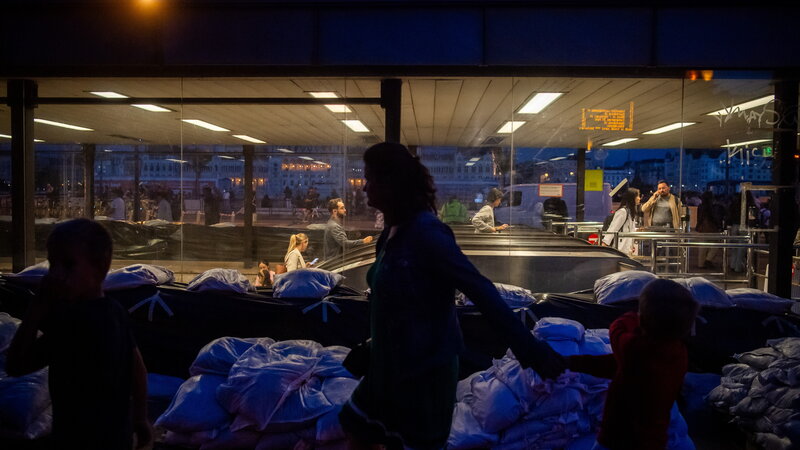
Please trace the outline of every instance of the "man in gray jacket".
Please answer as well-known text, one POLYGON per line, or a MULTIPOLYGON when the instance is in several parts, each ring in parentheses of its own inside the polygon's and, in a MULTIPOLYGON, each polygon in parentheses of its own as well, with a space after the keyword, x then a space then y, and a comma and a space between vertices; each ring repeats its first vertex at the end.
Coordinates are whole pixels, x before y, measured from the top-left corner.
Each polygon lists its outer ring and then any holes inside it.
POLYGON ((343 256, 343 252, 356 246, 369 243, 373 240, 372 236, 368 236, 362 239, 349 240, 341 223, 342 219, 346 216, 347 211, 341 198, 333 198, 328 203, 328 209, 331 214, 329 221, 326 223, 323 242, 323 254, 324 260, 328 260, 343 256))

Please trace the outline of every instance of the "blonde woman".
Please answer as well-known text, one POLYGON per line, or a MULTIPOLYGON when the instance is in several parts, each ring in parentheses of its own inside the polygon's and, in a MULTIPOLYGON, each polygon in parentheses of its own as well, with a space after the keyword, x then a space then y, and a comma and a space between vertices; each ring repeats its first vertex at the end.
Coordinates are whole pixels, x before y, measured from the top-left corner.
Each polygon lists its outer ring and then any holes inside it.
POLYGON ((301 253, 307 249, 308 245, 308 237, 303 232, 290 236, 290 241, 288 249, 284 259, 284 262, 286 266, 286 271, 289 272, 299 269, 312 266, 310 263, 305 262, 301 253))

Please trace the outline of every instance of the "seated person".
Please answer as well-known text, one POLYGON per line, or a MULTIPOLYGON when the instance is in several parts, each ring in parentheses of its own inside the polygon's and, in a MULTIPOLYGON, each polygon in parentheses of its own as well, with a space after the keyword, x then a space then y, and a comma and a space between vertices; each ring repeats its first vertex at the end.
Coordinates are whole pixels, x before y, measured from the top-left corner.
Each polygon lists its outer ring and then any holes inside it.
POLYGON ((270 270, 269 262, 265 259, 261 259, 258 264, 258 271, 254 285, 257 287, 271 287, 274 280, 275 272, 270 270))

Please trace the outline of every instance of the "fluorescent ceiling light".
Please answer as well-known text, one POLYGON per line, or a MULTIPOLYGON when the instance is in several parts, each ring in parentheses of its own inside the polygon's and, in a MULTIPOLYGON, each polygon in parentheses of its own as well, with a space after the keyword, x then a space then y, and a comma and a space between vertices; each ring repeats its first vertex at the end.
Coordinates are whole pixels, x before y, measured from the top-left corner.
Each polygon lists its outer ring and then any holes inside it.
POLYGON ((774 95, 771 95, 753 100, 712 112, 706 115, 726 115, 740 111, 753 108, 762 105, 772 102, 774 99, 774 95))
POLYGON ((222 131, 226 132, 231 130, 200 120, 196 119, 181 119, 182 121, 204 128, 214 131, 222 131))
POLYGON ((555 157, 550 159, 550 161, 554 161, 563 160, 567 158, 568 157, 562 156, 558 157, 555 157))
POLYGON ((310 95, 315 98, 338 98, 338 95, 334 92, 309 92, 310 95))
POLYGON ((678 122, 680 123, 675 123, 642 133, 645 134, 659 134, 677 129, 684 127, 690 126, 696 124, 696 122, 678 122))
POLYGON ((233 137, 250 142, 260 144, 266 144, 266 142, 262 140, 248 136, 249 135, 233 135, 233 137))
POLYGON ((312 161, 317 164, 327 165, 325 164, 327 163, 320 161, 316 160, 312 161))
POLYGON ((177 159, 167 158, 166 161, 168 161, 180 163, 188 163, 188 161, 177 159))
POLYGON ((563 94, 564 93, 537 93, 521 108, 517 112, 521 114, 537 114, 563 94))
POLYGON ((307 156, 299 156, 300 159, 309 160, 313 161, 314 159, 314 158, 307 156))
POLYGON ((105 98, 128 98, 128 96, 116 92, 110 91, 90 91, 91 94, 105 98))
POLYGON ((623 138, 621 139, 610 142, 602 144, 600 145, 603 146, 616 146, 620 145, 640 139, 638 138, 623 138))
POLYGON ((547 164, 547 161, 540 161, 542 162, 537 162, 536 165, 540 165, 547 164))
POLYGON ((342 120, 343 123, 354 132, 367 132, 371 131, 359 120, 355 119, 351 119, 347 120, 342 120))
POLYGON ((771 139, 757 139, 759 140, 754 140, 728 144, 720 146, 725 148, 734 147, 746 146, 752 144, 760 143, 771 142, 771 139))
POLYGON ((34 122, 65 128, 70 129, 81 131, 95 131, 92 129, 83 127, 59 122, 42 119, 34 118, 34 122))
POLYGON ((475 162, 468 162, 464 165, 469 166, 474 166, 475 164, 475 162))
POLYGON ((332 112, 337 113, 351 113, 352 111, 347 105, 333 104, 325 104, 327 105, 323 105, 332 112))
POLYGON ((228 159, 235 159, 235 157, 224 155, 219 155, 219 158, 228 159))
POLYGON ((294 151, 289 149, 283 148, 279 148, 276 150, 285 153, 294 153, 294 151))
POLYGON ((10 139, 13 137, 10 135, 0 134, 0 138, 5 138, 10 139))
POLYGON ((526 123, 526 121, 508 121, 498 129, 497 133, 502 134, 506 134, 514 132, 526 123))
POLYGON ((155 105, 149 104, 132 104, 131 106, 153 112, 173 112, 170 109, 155 105))
POLYGON ((480 157, 474 157, 469 159, 470 162, 476 162, 480 160, 482 158, 480 157))

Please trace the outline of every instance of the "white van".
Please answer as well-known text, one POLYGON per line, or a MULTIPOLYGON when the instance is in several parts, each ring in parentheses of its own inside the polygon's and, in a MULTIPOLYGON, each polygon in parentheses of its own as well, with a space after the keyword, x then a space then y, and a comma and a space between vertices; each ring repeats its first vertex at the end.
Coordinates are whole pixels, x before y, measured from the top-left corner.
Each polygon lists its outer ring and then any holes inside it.
MULTIPOLYGON (((567 221, 575 221, 576 200, 576 183, 515 184, 504 189, 504 204, 494 210, 495 221, 515 225, 525 225, 538 228, 542 227, 543 204, 548 198, 560 196, 566 204, 568 213, 567 221)), ((603 183, 603 191, 585 191, 584 221, 591 221, 602 222, 611 212, 611 197, 608 195, 611 189, 610 183, 603 183)))

